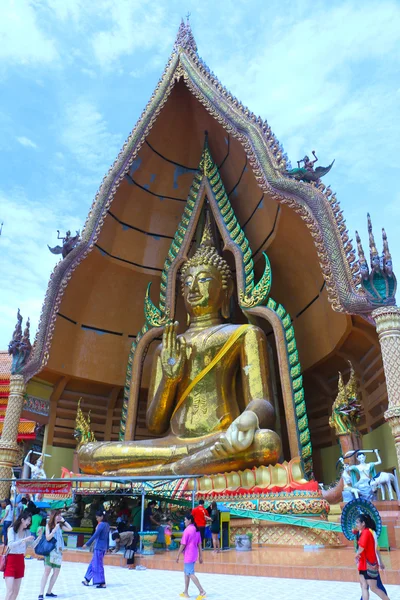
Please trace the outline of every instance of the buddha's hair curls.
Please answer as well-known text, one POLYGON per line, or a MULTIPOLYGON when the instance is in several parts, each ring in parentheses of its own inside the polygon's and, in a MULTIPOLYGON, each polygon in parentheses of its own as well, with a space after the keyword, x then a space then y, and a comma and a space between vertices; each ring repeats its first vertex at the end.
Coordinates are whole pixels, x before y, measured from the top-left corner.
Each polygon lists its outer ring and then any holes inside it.
POLYGON ((215 247, 202 244, 197 250, 194 255, 183 264, 180 275, 183 289, 184 285, 184 281, 189 269, 192 267, 204 265, 212 266, 220 272, 222 281, 222 287, 227 290, 229 281, 232 280, 232 274, 228 264, 223 257, 219 255, 215 247))

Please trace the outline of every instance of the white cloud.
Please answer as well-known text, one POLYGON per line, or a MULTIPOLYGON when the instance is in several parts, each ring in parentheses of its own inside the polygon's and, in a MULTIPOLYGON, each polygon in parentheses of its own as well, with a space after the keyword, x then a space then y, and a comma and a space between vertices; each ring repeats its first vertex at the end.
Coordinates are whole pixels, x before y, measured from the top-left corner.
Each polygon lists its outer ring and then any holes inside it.
POLYGON ((116 157, 123 143, 123 136, 111 133, 102 115, 92 101, 82 98, 75 103, 68 105, 65 110, 64 122, 61 133, 61 141, 78 162, 82 168, 101 177, 108 169, 116 157))
POLYGON ((122 56, 137 50, 143 51, 152 48, 167 48, 173 38, 173 30, 168 26, 167 11, 167 6, 153 3, 148 0, 120 0, 119 2, 105 1, 101 3, 101 10, 108 14, 108 20, 112 27, 94 33, 91 39, 92 47, 96 58, 103 68, 108 68, 122 56))
POLYGON ((24 318, 30 316, 32 324, 32 337, 36 330, 46 289, 50 274, 59 257, 51 254, 46 245, 54 246, 58 244, 56 229, 63 231, 81 229, 83 223, 73 215, 67 213, 67 203, 60 203, 54 198, 36 202, 27 196, 23 190, 15 188, 9 194, 0 189, 1 220, 5 222, 0 240, 0 250, 2 257, 2 293, 0 297, 0 349, 4 349, 10 341, 18 307, 20 308, 24 318))
POLYGON ((38 14, 32 2, 28 0, 1 0, 0 5, 0 61, 3 63, 2 68, 11 64, 33 65, 34 64, 47 64, 57 59, 58 55, 54 41, 41 30, 38 20, 38 14))
POLYGON ((30 139, 24 136, 19 136, 21 137, 16 137, 17 142, 23 146, 28 147, 35 149, 39 148, 38 147, 37 144, 30 139))

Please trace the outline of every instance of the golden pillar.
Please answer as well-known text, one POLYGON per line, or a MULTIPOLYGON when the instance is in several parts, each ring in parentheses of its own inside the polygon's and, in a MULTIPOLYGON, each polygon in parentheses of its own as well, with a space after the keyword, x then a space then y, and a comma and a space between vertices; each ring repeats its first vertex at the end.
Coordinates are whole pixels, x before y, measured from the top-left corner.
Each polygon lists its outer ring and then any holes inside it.
POLYGON ((375 321, 380 343, 387 388, 388 398, 388 409, 385 413, 385 418, 391 426, 396 448, 398 467, 400 466, 400 307, 383 307, 373 311, 372 316, 375 321))
MULTIPOLYGON (((0 479, 8 478, 9 479, 13 477, 13 472, 12 467, 20 463, 21 457, 21 451, 17 443, 18 428, 24 402, 25 384, 23 375, 17 374, 10 376, 10 389, 8 401, 0 444, 0 479)), ((10 487, 10 483, 4 481, 0 483, 0 498, 5 498, 9 497, 10 487)))

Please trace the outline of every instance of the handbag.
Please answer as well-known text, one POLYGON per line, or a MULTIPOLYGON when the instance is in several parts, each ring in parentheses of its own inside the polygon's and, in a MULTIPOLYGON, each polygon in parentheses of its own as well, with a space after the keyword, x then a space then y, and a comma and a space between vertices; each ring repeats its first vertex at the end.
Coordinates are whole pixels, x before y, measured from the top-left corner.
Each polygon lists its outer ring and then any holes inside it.
POLYGON ((8 553, 9 553, 9 549, 6 550, 6 547, 4 545, 2 554, 0 556, 0 572, 4 572, 6 568, 8 553))
POLYGON ((56 547, 57 541, 54 536, 49 542, 46 538, 45 534, 43 534, 40 540, 35 548, 35 552, 37 555, 44 556, 49 556, 52 551, 56 547))
POLYGON ((371 563, 367 560, 366 562, 367 566, 367 575, 374 579, 376 579, 379 573, 379 568, 378 563, 371 563))
POLYGON ((124 557, 129 560, 133 558, 134 558, 135 552, 131 549, 129 548, 125 550, 124 557))

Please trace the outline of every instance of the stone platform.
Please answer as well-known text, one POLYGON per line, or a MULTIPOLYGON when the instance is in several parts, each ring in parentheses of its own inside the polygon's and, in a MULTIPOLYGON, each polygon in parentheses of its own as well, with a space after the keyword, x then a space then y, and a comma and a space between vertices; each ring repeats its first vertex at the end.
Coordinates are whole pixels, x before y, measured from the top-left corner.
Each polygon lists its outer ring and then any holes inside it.
POLYGON ((231 520, 230 525, 230 544, 233 548, 235 544, 235 535, 251 533, 254 544, 259 544, 269 546, 290 546, 303 547, 306 545, 320 545, 332 547, 339 547, 343 545, 344 535, 333 531, 315 529, 275 522, 260 520, 253 520, 246 518, 236 518, 231 520))
MULTIPOLYGON (((355 567, 354 548, 330 548, 314 550, 306 550, 302 548, 284 547, 262 547, 255 547, 249 552, 238 552, 233 549, 214 554, 208 550, 204 552, 204 563, 196 565, 196 572, 201 573, 228 574, 298 579, 307 579, 352 582, 359 582, 358 575, 355 567)), ((177 551, 157 553, 153 556, 135 556, 135 565, 141 564, 151 569, 171 571, 182 571, 183 563, 177 564, 176 559, 177 551)), ((400 585, 400 550, 388 552, 382 551, 382 557, 386 568, 382 576, 384 583, 389 584, 400 585)), ((86 563, 90 561, 92 555, 86 550, 66 550, 64 554, 64 561, 86 563)), ((122 554, 106 555, 105 565, 124 566, 126 562, 122 554)))

